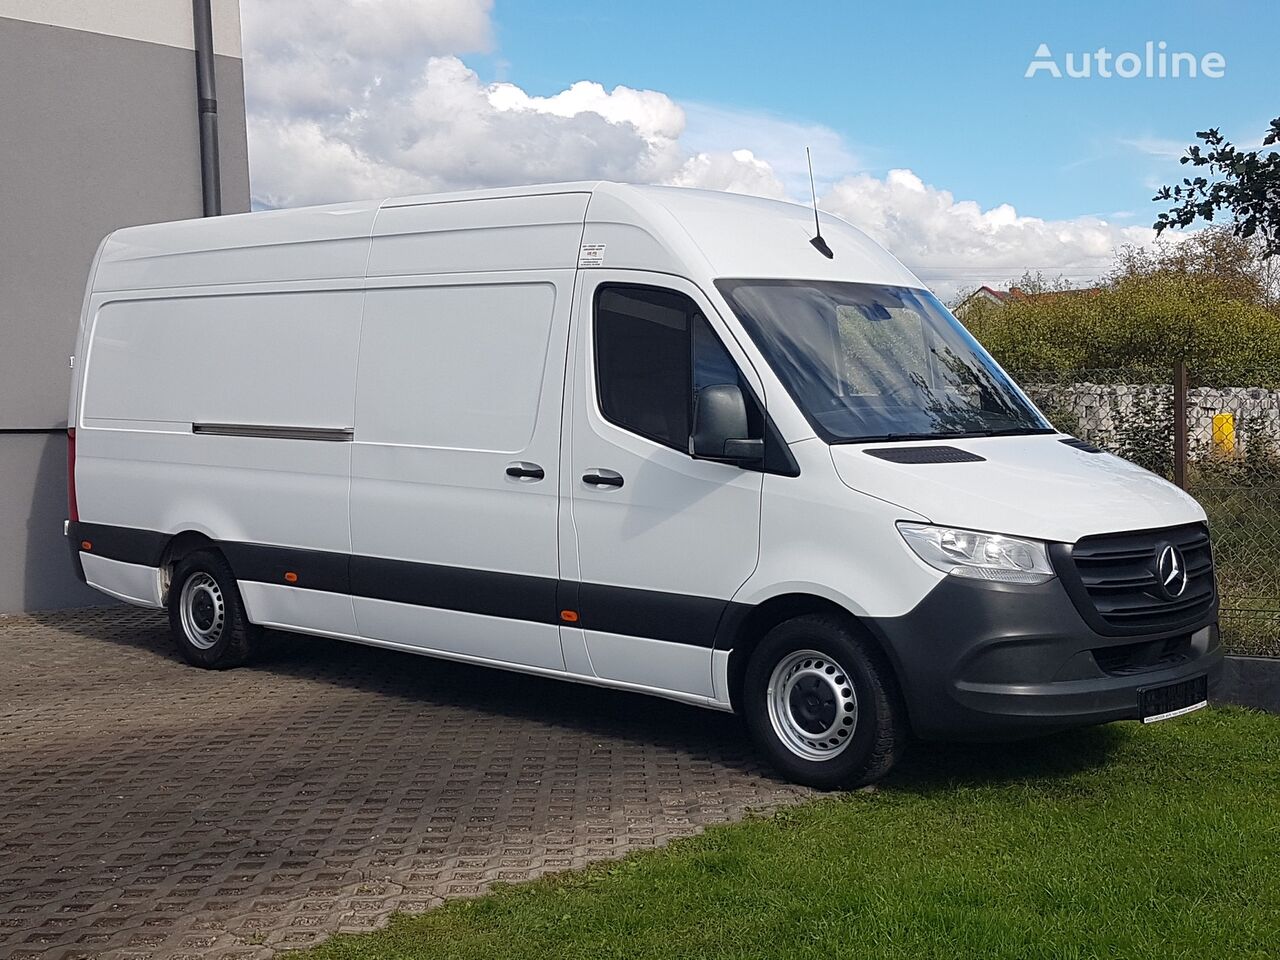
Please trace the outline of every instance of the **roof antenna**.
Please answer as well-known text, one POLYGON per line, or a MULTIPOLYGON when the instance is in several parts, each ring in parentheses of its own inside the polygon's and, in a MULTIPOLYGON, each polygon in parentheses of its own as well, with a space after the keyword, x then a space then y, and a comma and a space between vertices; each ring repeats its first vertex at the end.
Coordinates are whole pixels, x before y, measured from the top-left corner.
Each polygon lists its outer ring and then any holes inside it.
POLYGON ((816 235, 810 241, 812 246, 829 259, 833 259, 833 252, 822 236, 820 226, 816 193, 810 149, 806 145, 806 151, 813 203, 816 235))

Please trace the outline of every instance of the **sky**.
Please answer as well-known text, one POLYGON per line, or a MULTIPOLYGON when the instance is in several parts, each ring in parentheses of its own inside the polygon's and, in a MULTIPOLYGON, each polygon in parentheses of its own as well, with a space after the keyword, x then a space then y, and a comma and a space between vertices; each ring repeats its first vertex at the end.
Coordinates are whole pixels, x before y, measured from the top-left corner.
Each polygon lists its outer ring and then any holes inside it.
POLYGON ((808 202, 804 146, 812 147, 820 206, 869 232, 945 297, 982 283, 1004 285, 1029 270, 1083 285, 1105 272, 1118 245, 1151 244, 1155 189, 1185 175, 1177 160, 1197 130, 1216 125, 1237 144, 1255 146, 1280 107, 1280 4, 1273 2, 975 2, 821 3, 511 0, 242 0, 252 199, 263 208, 522 183, 601 178, 706 187, 808 202), (1148 41, 1158 74, 1160 54, 1189 53, 1196 59, 1198 77, 1145 76, 1148 41), (1202 58, 1216 52, 1224 63, 1207 77, 1202 58), (1094 53, 1102 47, 1113 56, 1103 77, 1094 53))

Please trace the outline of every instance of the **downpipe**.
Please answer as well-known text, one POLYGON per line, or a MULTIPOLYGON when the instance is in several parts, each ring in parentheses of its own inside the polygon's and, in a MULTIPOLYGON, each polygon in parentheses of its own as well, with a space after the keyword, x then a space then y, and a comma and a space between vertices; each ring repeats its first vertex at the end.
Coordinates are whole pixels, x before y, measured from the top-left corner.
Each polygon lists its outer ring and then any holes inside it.
POLYGON ((211 0, 193 0, 193 22, 199 131, 199 138, 203 215, 207 217, 221 215, 221 199, 218 122, 215 77, 211 0))

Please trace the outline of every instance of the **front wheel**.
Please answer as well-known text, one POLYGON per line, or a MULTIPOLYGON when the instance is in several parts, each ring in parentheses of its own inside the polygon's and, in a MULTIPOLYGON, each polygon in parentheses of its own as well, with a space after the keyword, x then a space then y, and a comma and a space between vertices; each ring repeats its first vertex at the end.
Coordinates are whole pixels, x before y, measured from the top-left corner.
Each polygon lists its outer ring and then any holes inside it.
POLYGON ((907 739, 904 714, 893 678, 881 656, 846 622, 829 615, 805 615, 781 623, 767 633, 751 656, 744 680, 742 703, 747 728, 760 751, 790 780, 821 789, 854 788, 882 779, 900 755, 907 739))
POLYGON ((201 550, 182 558, 175 567, 171 580, 168 604, 171 629, 184 658, 194 665, 209 669, 225 669, 243 664, 249 657, 262 630, 248 621, 233 574, 223 558, 213 551, 201 550))

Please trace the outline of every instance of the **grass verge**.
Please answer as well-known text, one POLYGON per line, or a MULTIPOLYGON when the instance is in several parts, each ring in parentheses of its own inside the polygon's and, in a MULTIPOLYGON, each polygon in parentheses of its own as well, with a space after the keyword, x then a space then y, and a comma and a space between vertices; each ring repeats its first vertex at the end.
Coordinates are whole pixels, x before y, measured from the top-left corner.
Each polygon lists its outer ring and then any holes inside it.
POLYGON ((1153 726, 1113 725, 1008 746, 917 746, 878 792, 825 797, 770 817, 722 827, 666 848, 447 905, 422 916, 396 916, 385 931, 334 938, 293 960, 354 960, 358 958, 729 958, 1067 958, 1276 957, 1280 931, 1280 719, 1229 707, 1153 726))

